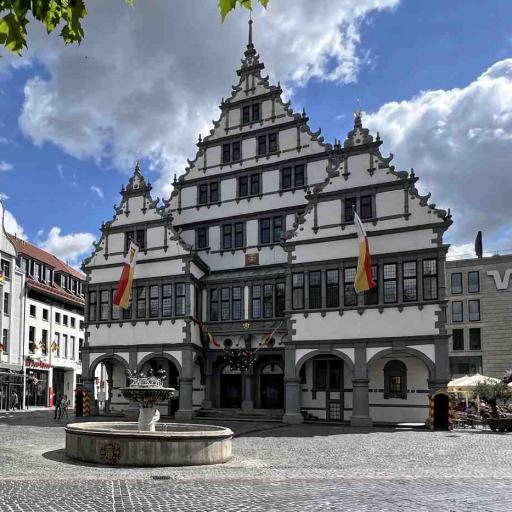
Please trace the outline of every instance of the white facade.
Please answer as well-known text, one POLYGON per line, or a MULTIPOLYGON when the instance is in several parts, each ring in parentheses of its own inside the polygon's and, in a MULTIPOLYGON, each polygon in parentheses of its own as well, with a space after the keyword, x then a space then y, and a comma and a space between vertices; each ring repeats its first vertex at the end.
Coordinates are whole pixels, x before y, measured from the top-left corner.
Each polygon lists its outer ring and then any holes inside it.
MULTIPOLYGON (((343 144, 339 141, 329 144, 309 129, 305 113, 294 113, 281 97, 281 87, 270 85, 250 38, 232 95, 220 105, 221 113, 207 137, 198 139, 198 153, 175 183, 171 197, 160 208, 150 196, 151 189, 137 166, 112 220, 104 224, 95 252, 83 265, 88 277, 87 335, 84 359, 89 369, 86 379, 92 380, 98 364, 107 364, 112 383, 109 406, 125 408, 118 391, 125 383, 121 370, 168 369, 170 382, 179 385, 179 418, 189 418, 194 411, 204 415, 209 408, 258 409, 281 411, 284 422, 301 422, 304 415, 365 425, 377 422, 424 421, 427 417, 428 394, 442 388, 448 380, 447 335, 445 329, 444 265, 447 248, 441 237, 451 223, 450 215, 417 193, 415 172, 396 171, 379 149, 381 141, 364 128, 359 113, 343 144), (353 222, 353 206, 363 218, 371 249, 377 286, 371 293, 355 295, 352 280, 357 262, 357 239, 353 222), (112 294, 117 284, 130 237, 141 246, 134 279, 131 310, 121 313, 112 305, 112 294), (228 348, 243 349, 255 353, 255 363, 243 375, 227 363, 228 348), (272 343, 263 342, 272 332, 272 343), (209 335, 201 334, 202 323, 209 335)), ((160 404, 173 414, 178 404, 160 404)))

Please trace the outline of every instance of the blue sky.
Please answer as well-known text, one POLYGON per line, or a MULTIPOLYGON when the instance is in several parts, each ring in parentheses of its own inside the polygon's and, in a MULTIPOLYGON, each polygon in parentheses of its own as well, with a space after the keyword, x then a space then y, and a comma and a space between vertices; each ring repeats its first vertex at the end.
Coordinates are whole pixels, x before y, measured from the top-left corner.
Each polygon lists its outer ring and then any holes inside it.
MULTIPOLYGON (((65 47, 56 36, 49 37, 36 28, 30 31, 29 50, 21 59, 0 59, 0 189, 7 207, 26 237, 76 264, 88 251, 102 221, 111 218, 121 184, 126 182, 135 158, 141 158, 144 172, 155 184, 159 196, 169 193, 169 176, 183 171, 185 157, 193 157, 198 132, 206 133, 211 119, 218 117, 216 106, 236 80, 235 70, 245 45, 246 12, 238 11, 223 26, 215 15, 215 0, 203 14, 196 4, 207 0, 191 0, 191 6, 176 12, 159 0, 140 1, 133 10, 121 3, 106 7, 97 0, 88 0, 90 16, 86 26, 86 41, 79 47, 65 47), (106 24, 111 16, 122 16, 127 23, 106 24)), ((326 139, 343 138, 352 125, 352 112, 360 105, 372 130, 378 129, 399 168, 414 166, 424 185, 433 192, 433 201, 453 211, 455 224, 448 237, 460 253, 470 252, 475 231, 482 228, 487 249, 512 251, 511 212, 507 190, 512 187, 508 162, 512 147, 512 10, 511 1, 344 0, 271 0, 269 13, 255 12, 255 42, 273 82, 283 81, 297 111, 305 106, 313 130, 321 126, 326 139), (337 19, 325 27, 326 17, 337 19), (299 76, 297 72, 304 64, 308 68, 299 76), (298 50, 290 50, 297 41, 298 50)))

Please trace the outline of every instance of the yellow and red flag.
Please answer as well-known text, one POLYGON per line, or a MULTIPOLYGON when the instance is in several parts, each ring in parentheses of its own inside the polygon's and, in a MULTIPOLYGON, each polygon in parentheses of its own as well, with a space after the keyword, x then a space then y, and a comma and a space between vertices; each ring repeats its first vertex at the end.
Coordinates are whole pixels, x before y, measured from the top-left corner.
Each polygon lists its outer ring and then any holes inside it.
POLYGON ((136 261, 136 257, 138 252, 138 246, 131 241, 118 285, 113 298, 113 303, 123 309, 128 309, 129 304, 136 261))
POLYGON ((376 286, 376 284, 373 280, 372 275, 372 266, 368 240, 364 227, 360 218, 354 210, 354 222, 358 237, 359 249, 357 270, 354 284, 354 288, 357 293, 367 291, 376 286))
POLYGON ((220 344, 208 329, 207 325, 203 324, 199 319, 198 321, 200 328, 206 336, 208 340, 209 344, 213 344, 215 347, 220 348, 220 344))

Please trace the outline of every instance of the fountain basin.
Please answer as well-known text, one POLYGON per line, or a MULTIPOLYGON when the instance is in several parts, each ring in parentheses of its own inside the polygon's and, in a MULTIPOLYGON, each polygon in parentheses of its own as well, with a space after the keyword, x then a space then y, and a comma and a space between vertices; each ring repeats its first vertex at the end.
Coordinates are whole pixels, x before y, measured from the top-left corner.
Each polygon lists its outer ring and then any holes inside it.
POLYGON ((68 424, 65 428, 66 436, 66 453, 69 457, 83 461, 101 464, 125 466, 181 466, 225 463, 232 458, 232 441, 233 433, 230 429, 218 426, 168 423, 157 423, 155 432, 139 431, 137 422, 88 422, 68 424))

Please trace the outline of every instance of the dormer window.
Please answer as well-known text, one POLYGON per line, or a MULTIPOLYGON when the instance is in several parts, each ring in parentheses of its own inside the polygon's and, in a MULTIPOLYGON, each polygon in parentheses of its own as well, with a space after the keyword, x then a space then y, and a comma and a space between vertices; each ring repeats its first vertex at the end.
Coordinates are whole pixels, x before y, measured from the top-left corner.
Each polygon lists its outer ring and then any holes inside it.
POLYGON ((257 152, 258 156, 266 155, 267 154, 277 152, 278 146, 277 132, 273 132, 265 135, 258 136, 257 143, 257 152))
POLYGON ((260 113, 261 103, 256 103, 251 105, 247 105, 242 108, 242 124, 247 124, 252 122, 256 122, 260 120, 260 113))
POLYGON ((225 164, 235 162, 241 159, 241 141, 234 141, 230 143, 226 143, 222 145, 222 163, 225 164))
POLYGON ((139 250, 146 249, 146 229, 138 229, 136 230, 129 231, 125 233, 125 252, 128 252, 129 247, 132 240, 138 246, 139 250))

